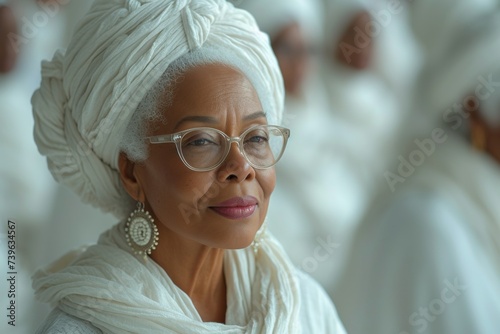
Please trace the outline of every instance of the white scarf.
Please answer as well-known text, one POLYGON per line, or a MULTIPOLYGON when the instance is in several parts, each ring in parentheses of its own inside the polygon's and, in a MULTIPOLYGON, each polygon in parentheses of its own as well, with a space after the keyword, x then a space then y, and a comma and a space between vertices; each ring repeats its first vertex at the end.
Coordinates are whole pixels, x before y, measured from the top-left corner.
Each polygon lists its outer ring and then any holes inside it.
POLYGON ((123 222, 104 233, 100 238, 98 244, 90 247, 75 258, 75 254, 69 254, 46 269, 35 273, 33 283, 37 298, 42 301, 57 304, 61 310, 78 318, 87 320, 106 333, 144 333, 147 328, 147 333, 280 333, 302 333, 298 315, 300 302, 298 282, 295 277, 295 270, 278 243, 267 233, 263 233, 258 253, 255 255, 252 247, 241 250, 226 250, 224 264, 227 286, 228 303, 226 317, 226 324, 203 322, 188 295, 176 286, 162 268, 149 258, 146 262, 130 253, 129 248, 124 240, 123 222))

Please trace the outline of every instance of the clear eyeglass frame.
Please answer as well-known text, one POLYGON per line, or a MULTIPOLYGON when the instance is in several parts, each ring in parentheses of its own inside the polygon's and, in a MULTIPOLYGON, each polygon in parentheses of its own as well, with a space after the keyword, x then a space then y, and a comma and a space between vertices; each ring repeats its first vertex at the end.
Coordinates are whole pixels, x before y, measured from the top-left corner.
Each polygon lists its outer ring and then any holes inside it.
POLYGON ((256 125, 245 130, 240 136, 232 137, 217 129, 209 127, 199 127, 193 128, 170 134, 153 136, 145 138, 152 144, 175 143, 178 155, 184 164, 191 170, 199 172, 204 172, 214 170, 223 164, 229 154, 233 141, 237 144, 240 152, 251 166, 256 169, 267 169, 275 165, 281 158, 285 150, 290 134, 290 130, 284 127, 272 125, 256 125), (226 140, 227 144, 223 153, 219 161, 212 166, 201 168, 194 167, 189 164, 185 158, 182 151, 182 139, 188 134, 194 131, 199 131, 202 130, 208 130, 217 132, 226 140), (266 166, 258 166, 251 161, 243 148, 243 142, 247 134, 260 128, 263 128, 267 130, 275 130, 280 132, 283 137, 283 146, 279 155, 275 157, 274 162, 266 166))

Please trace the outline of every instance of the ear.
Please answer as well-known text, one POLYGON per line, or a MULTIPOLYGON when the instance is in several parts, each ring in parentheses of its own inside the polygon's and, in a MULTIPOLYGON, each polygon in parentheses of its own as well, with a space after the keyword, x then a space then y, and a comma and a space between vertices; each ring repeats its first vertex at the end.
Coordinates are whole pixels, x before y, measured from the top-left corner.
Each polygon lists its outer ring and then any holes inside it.
POLYGON ((137 163, 131 161, 128 157, 125 152, 120 152, 118 162, 118 166, 120 174, 120 179, 124 188, 129 195, 135 200, 144 204, 145 200, 145 195, 142 186, 138 177, 138 167, 137 163))

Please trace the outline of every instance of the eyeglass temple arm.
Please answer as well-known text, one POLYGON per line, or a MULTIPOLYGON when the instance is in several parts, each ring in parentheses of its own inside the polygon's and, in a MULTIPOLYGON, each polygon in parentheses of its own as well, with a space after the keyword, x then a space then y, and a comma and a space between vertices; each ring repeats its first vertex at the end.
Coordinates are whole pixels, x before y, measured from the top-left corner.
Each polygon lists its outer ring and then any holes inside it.
POLYGON ((164 143, 175 142, 175 139, 173 134, 169 135, 163 135, 148 137, 146 138, 148 139, 150 143, 155 144, 164 143))

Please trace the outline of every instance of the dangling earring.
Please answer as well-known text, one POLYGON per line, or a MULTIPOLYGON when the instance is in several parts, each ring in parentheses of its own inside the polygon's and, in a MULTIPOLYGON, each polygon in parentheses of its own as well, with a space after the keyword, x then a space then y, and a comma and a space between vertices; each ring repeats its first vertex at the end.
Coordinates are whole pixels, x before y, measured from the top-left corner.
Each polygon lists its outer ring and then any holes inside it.
POLYGON ((486 135, 485 131, 481 126, 476 124, 472 124, 471 127, 471 139, 473 147, 475 148, 479 151, 484 151, 486 147, 486 135))
POLYGON ((144 211, 144 204, 138 201, 137 205, 137 209, 130 214, 125 227, 125 234, 128 245, 133 249, 135 254, 145 256, 151 254, 152 250, 155 250, 158 244, 159 237, 159 233, 153 219, 148 211, 144 211))
POLYGON ((263 224, 257 232, 253 241, 250 246, 251 246, 255 255, 257 255, 259 251, 260 246, 264 237, 266 233, 267 225, 267 221, 265 220, 263 224))

